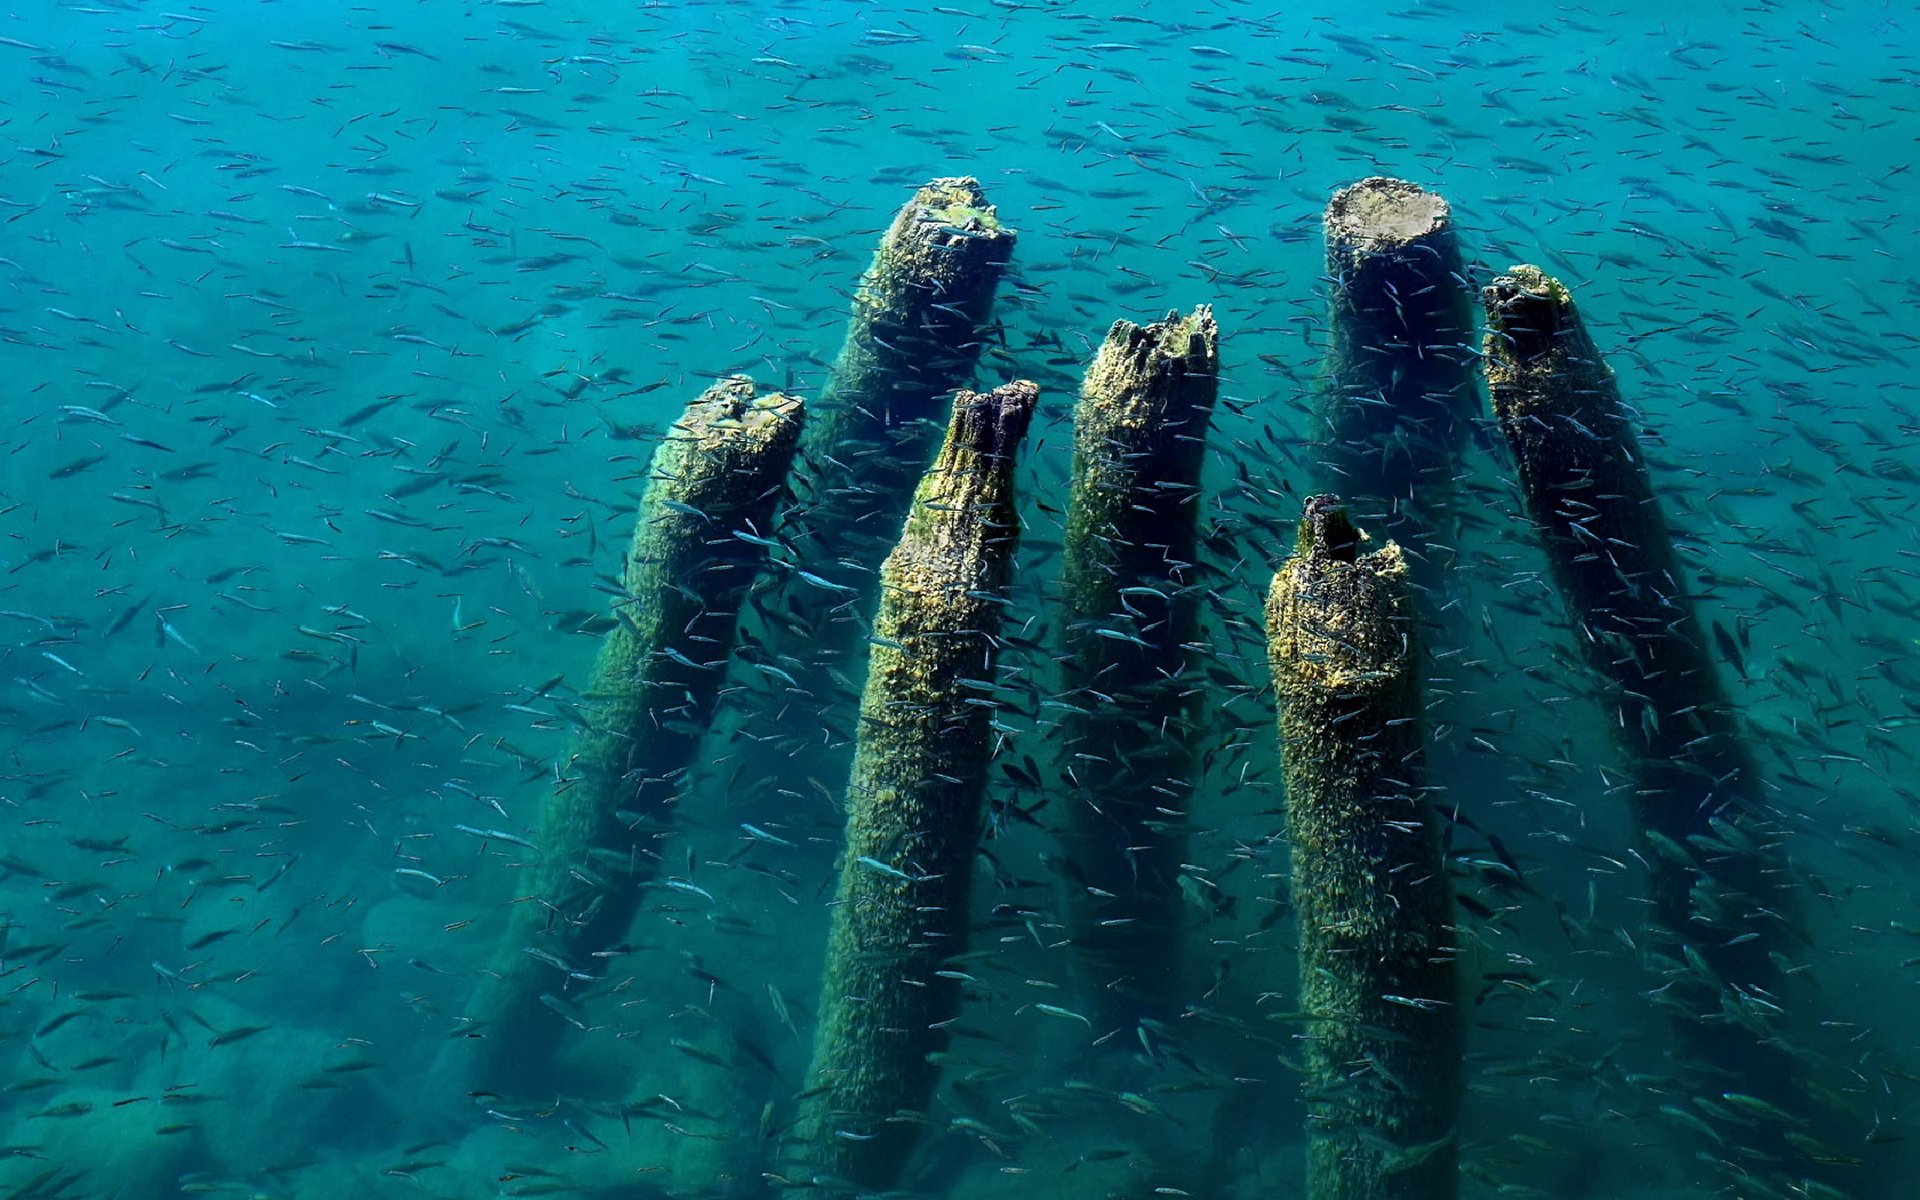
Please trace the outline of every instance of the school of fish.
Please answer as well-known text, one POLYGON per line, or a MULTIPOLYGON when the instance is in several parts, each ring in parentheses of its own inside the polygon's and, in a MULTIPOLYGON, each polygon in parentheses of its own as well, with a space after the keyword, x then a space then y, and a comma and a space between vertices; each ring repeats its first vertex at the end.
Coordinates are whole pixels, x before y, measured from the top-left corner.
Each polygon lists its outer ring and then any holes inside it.
MULTIPOLYGON (((619 568, 655 448, 687 402, 725 375, 812 399, 821 393, 876 239, 915 186, 971 174, 1020 238, 981 339, 976 387, 1033 379, 1040 402, 1016 471, 1022 530, 992 680, 974 681, 995 735, 968 950, 947 965, 964 998, 904 1188, 951 1197, 1300 1195, 1302 1032, 1263 595, 1324 472, 1309 417, 1327 329, 1321 215, 1333 191, 1373 174, 1414 180, 1451 201, 1474 290, 1514 263, 1536 262, 1571 286, 1632 412, 1697 605, 1767 781, 1767 827, 1797 905, 1782 969, 1817 998, 1785 1045, 1817 1121, 1740 1085, 1707 1087, 1673 1069, 1669 987, 1645 962, 1647 852, 1633 837, 1605 711, 1489 420, 1475 427, 1454 563, 1435 602, 1456 638, 1426 647, 1432 768, 1463 947, 1467 1089, 1458 1141, 1463 1197, 1865 1199, 1909 1195, 1920 1112, 1920 790, 1920 474, 1914 272, 1920 25, 1896 6, 1763 0, 1683 12, 1643 5, 1155 6, 1132 0, 852 3, 43 0, 0 21, 0 357, 0 1157, 0 1193, 22 1199, 760 1195, 790 1187, 777 1168, 807 1071, 844 822, 844 759, 855 736, 861 681, 808 656, 861 618, 846 564, 809 558, 804 505, 741 536, 765 551, 703 751, 651 842, 659 863, 627 939, 555 971, 551 1008, 579 1076, 549 1095, 479 1089, 457 1065, 486 1028, 468 1007, 538 854, 538 815, 592 706, 585 681, 625 596, 619 568), (1076 390, 1108 325, 1203 305, 1219 320, 1221 377, 1199 506, 1201 623, 1186 678, 1206 697, 1180 879, 1196 981, 1176 1020, 1105 1029, 1075 987, 1058 828, 1078 762, 1058 730, 1088 697, 1059 688, 1059 571, 1076 390)), ((1767 998, 1720 987, 1697 955, 1681 966, 1728 998, 1724 1020, 1775 1029, 1767 998)), ((1748 852, 1751 828, 1685 852, 1748 852)), ((858 857, 876 877, 914 879, 912 865, 858 857)))

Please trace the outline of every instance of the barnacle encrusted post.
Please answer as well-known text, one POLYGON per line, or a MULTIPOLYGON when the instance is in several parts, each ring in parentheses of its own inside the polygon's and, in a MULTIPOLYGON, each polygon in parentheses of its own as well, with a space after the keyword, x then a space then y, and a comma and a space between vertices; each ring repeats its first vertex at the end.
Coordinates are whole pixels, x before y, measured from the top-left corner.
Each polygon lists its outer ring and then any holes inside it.
POLYGON ((1407 563, 1396 543, 1361 555, 1361 536, 1336 498, 1317 495, 1306 502, 1295 553, 1273 579, 1266 611, 1271 666, 1276 687, 1298 924, 1300 1008, 1307 1016, 1308 1200, 1444 1200, 1457 1194, 1457 1127, 1464 1032, 1458 1009, 1450 899, 1436 819, 1424 787, 1420 687, 1407 563))
POLYGON ((1673 1006, 1702 1056, 1741 1084, 1781 1094, 1790 1066, 1764 1030, 1778 1003, 1753 1004, 1744 989, 1776 987, 1780 976, 1768 952, 1780 946, 1786 882, 1772 848, 1779 835, 1765 808, 1758 771, 1679 573, 1673 544, 1614 375, 1602 359, 1566 287, 1534 266, 1521 265, 1496 278, 1483 292, 1488 324, 1485 364, 1493 410, 1513 456, 1527 508, 1590 663, 1607 684, 1615 712, 1607 722, 1631 765, 1633 813, 1648 850, 1652 909, 1674 972, 1673 1006))
POLYGON ((958 393, 945 443, 919 486, 899 542, 880 570, 882 589, 847 801, 848 828, 829 940, 813 1057, 795 1136, 796 1169, 824 1186, 884 1190, 893 1185, 917 1138, 938 1072, 928 1056, 942 1049, 960 998, 949 962, 966 948, 972 871, 989 762, 992 710, 980 688, 993 675, 995 643, 1018 530, 1013 498, 1013 462, 1038 394, 1034 384, 1018 381, 985 393, 958 393))
POLYGON ((804 425, 803 401, 783 394, 758 396, 750 379, 720 380, 691 403, 654 454, 613 613, 616 623, 603 640, 570 756, 541 812, 537 852, 475 1012, 485 1035, 477 1083, 522 1095, 550 1087, 553 1052, 566 1021, 551 1008, 597 972, 593 952, 622 941, 659 856, 653 847, 715 710, 743 597, 768 557, 760 537, 768 530, 804 425))
POLYGON ((1473 348, 1474 313, 1449 204, 1439 195, 1402 180, 1375 176, 1338 191, 1327 206, 1324 222, 1329 299, 1329 342, 1320 386, 1318 412, 1324 444, 1323 483, 1354 503, 1362 521, 1403 545, 1421 585, 1438 583, 1452 554, 1448 525, 1459 467, 1477 403, 1473 348))
POLYGON ((1198 607, 1194 570, 1199 484, 1207 428, 1218 391, 1218 329, 1207 305, 1144 327, 1116 321, 1085 374, 1074 420, 1074 460, 1063 555, 1064 680, 1070 705, 1061 743, 1073 756, 1070 777, 1074 787, 1065 829, 1072 937, 1091 1006, 1103 1030, 1147 1016, 1170 1020, 1176 1013, 1183 904, 1178 880, 1187 845, 1185 818, 1193 771, 1193 707, 1199 694, 1189 673, 1198 607))
POLYGON ((919 189, 895 217, 855 295, 845 342, 803 438, 801 490, 807 524, 823 553, 814 557, 818 574, 872 594, 871 571, 892 544, 914 489, 932 456, 951 394, 971 379, 983 342, 982 328, 1014 248, 1015 232, 1001 224, 976 179, 938 178, 919 189), (858 569, 835 566, 838 558, 849 558, 858 569))

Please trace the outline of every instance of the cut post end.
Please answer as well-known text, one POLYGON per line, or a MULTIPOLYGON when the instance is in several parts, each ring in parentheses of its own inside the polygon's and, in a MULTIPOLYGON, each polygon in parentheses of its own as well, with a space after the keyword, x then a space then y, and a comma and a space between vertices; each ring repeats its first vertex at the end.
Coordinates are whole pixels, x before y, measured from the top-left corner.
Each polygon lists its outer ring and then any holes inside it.
POLYGON ((1442 196, 1405 181, 1377 175, 1358 182, 1336 193, 1328 204, 1324 219, 1326 239, 1329 247, 1348 246, 1362 252, 1375 252, 1409 244, 1452 231, 1451 208, 1442 196))

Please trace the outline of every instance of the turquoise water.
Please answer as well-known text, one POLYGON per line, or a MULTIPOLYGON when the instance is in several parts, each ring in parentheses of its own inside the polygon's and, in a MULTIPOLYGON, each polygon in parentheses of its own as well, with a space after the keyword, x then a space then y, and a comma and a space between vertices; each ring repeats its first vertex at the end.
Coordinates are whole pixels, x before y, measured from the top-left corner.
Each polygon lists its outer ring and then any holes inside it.
POLYGON ((1531 260, 1571 285, 1635 412, 1703 617, 1733 635, 1726 673, 1766 772, 1800 909, 1790 1043, 1817 1118, 1714 1115, 1721 1091, 1676 1067, 1603 705, 1545 574, 1496 432, 1477 438, 1451 599, 1460 643, 1429 646, 1434 778, 1472 819, 1452 844, 1469 944, 1464 1196, 1910 1196, 1920 1048, 1913 1033, 1916 713, 1913 332, 1913 14, 1872 4, 1585 8, 1438 4, 1300 12, 1235 4, 605 4, 44 3, 7 15, 0 117, 0 366, 9 382, 0 457, 0 791, 7 832, 0 854, 0 1188, 18 1197, 748 1195, 767 1191, 806 1071, 842 823, 840 781, 790 766, 796 703, 823 744, 852 737, 853 684, 802 699, 742 668, 657 851, 684 888, 652 887, 623 949, 568 989, 562 1089, 528 1097, 477 1089, 462 1074, 470 1001, 522 890, 518 873, 568 742, 652 448, 686 403, 723 373, 817 397, 876 238, 918 184, 973 174, 1020 238, 978 379, 1033 378, 1043 395, 1019 468, 1024 530, 1000 670, 1006 689, 964 1006, 904 1189, 963 1196, 1301 1195, 1303 1121, 1280 769, 1259 605, 1316 475, 1308 404, 1325 330, 1320 212, 1336 187, 1390 173, 1447 195, 1476 281, 1531 260), (1207 476, 1206 733, 1191 815, 1190 1003, 1172 1024, 1138 1035, 1077 1022, 1053 822, 1067 751, 1048 720, 1059 547, 1078 374, 1110 323, 1213 304, 1224 366, 1207 476), (1776 1170, 1742 1173, 1756 1143, 1780 1150, 1776 1170))

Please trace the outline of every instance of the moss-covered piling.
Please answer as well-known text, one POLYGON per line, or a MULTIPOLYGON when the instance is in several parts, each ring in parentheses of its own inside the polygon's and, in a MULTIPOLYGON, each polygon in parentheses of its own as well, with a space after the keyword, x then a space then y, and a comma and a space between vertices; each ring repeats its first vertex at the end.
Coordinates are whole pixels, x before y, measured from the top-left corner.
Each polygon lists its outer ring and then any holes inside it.
POLYGON ((1766 846, 1775 839, 1765 813, 1759 773, 1682 580, 1668 529, 1616 381, 1589 335, 1567 287, 1535 267, 1522 265, 1495 279, 1483 292, 1487 315, 1486 368, 1493 410, 1513 456, 1525 502, 1590 663, 1607 684, 1614 710, 1607 723, 1631 764, 1633 814, 1646 844, 1653 912, 1665 954, 1676 968, 1673 998, 1704 1057, 1744 1087, 1761 1086, 1778 1097, 1790 1064, 1777 1049, 1759 1044, 1747 1021, 1731 1020, 1723 1002, 1765 1022, 1764 1008, 1739 1002, 1738 988, 1773 989, 1780 975, 1768 953, 1782 944, 1785 879, 1766 846))
POLYGON ((992 711, 977 682, 993 678, 994 647, 1019 526, 1013 502, 1013 462, 1038 394, 1033 384, 1018 381, 985 393, 959 392, 944 445, 919 486, 899 542, 880 570, 882 588, 847 800, 847 837, 830 932, 814 1051, 793 1144, 793 1174, 828 1186, 880 1190, 893 1186, 917 1138, 938 1073, 928 1056, 943 1048, 959 1001, 958 983, 946 966, 966 946, 972 871, 989 762, 992 711))
POLYGON ((1061 743, 1073 756, 1069 777, 1074 787, 1064 824, 1072 938, 1094 1018, 1103 1031, 1146 1015, 1168 1020, 1177 1012, 1183 902, 1178 881, 1186 846, 1185 810, 1193 782, 1193 710, 1200 694, 1189 674, 1199 601, 1193 576, 1200 475, 1207 429, 1218 390, 1218 330, 1208 307, 1144 327, 1116 321, 1085 375, 1074 419, 1074 461, 1063 556, 1064 679, 1071 704, 1061 743))
POLYGON ((982 328, 1013 250, 1015 233, 1002 224, 974 178, 939 178, 920 188, 900 211, 884 236, 855 296, 844 343, 802 441, 802 493, 808 526, 821 551, 815 568, 824 575, 872 594, 870 573, 891 546, 916 485, 933 454, 952 393, 971 379, 983 342, 982 328), (852 561, 853 570, 834 564, 840 557, 852 561))
POLYGON ((1269 652, 1277 692, 1299 943, 1300 1007, 1307 1017, 1308 1200, 1446 1200, 1457 1193, 1457 1136, 1463 1033, 1457 998, 1450 899, 1435 816, 1424 787, 1419 666, 1406 560, 1396 543, 1362 555, 1360 534, 1336 499, 1321 495, 1306 502, 1295 553, 1274 578, 1267 605, 1269 652))
POLYGON ((1349 499, 1370 527, 1399 542, 1411 557, 1418 582, 1430 586, 1439 581, 1452 554, 1449 515, 1456 502, 1454 485, 1477 406, 1472 288, 1467 284, 1450 206, 1441 196, 1401 180, 1371 176, 1336 193, 1326 208, 1324 223, 1329 294, 1328 345, 1319 392, 1323 485, 1349 499))
POLYGON ((554 1047, 567 1025, 558 1008, 600 971, 593 952, 623 941, 659 857, 653 845, 712 717, 745 593, 768 557, 764 543, 804 426, 802 400, 782 394, 758 396, 750 379, 730 378, 717 383, 692 402, 655 452, 624 567, 621 590, 586 695, 583 724, 540 815, 537 859, 528 866, 505 938, 475 1006, 483 1046, 476 1082, 492 1090, 524 1094, 549 1088, 554 1047))

